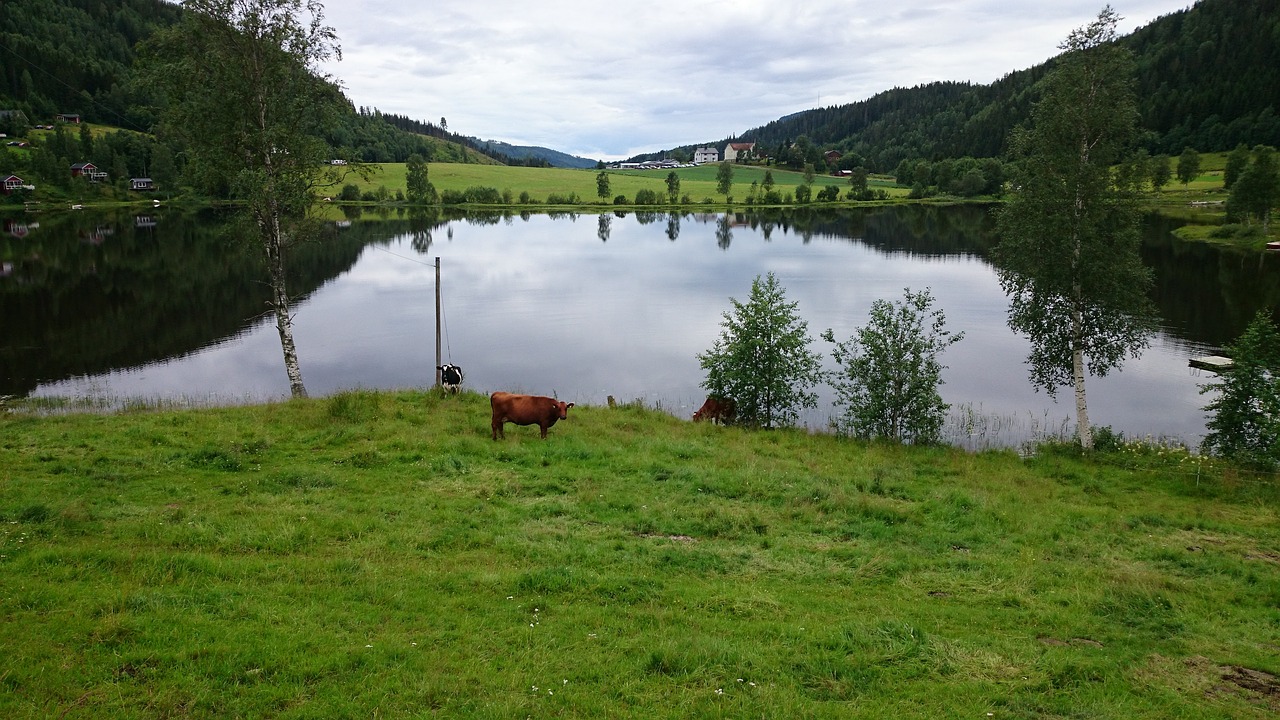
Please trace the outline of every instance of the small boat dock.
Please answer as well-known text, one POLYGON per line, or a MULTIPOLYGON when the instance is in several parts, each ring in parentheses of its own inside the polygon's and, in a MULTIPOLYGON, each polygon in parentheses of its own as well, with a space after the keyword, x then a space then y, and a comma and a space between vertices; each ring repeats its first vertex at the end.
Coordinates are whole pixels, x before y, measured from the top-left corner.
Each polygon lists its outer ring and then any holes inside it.
POLYGON ((1232 359, 1224 356, 1211 355, 1206 356, 1191 358, 1188 363, 1192 367, 1219 373, 1232 368, 1234 364, 1232 359))

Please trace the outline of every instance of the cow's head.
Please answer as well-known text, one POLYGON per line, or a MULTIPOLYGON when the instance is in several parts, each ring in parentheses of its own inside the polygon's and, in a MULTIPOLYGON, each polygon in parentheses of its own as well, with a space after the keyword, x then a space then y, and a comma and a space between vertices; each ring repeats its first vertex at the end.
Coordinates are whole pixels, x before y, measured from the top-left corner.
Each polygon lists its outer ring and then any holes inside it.
POLYGON ((556 409, 558 413, 558 419, 562 420, 567 419, 567 413, 568 409, 574 407, 574 402, 566 403, 562 401, 556 401, 556 409))

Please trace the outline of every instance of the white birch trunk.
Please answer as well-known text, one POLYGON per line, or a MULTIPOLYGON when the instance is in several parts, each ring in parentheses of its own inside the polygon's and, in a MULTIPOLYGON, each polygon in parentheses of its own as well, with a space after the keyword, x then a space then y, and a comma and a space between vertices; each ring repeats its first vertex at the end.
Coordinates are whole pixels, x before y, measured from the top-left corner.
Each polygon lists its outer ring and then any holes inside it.
POLYGON ((262 228, 267 236, 264 239, 268 260, 271 289, 272 304, 276 319, 276 324, 281 344, 286 372, 289 379, 291 397, 296 398, 306 398, 307 394, 303 381, 292 331, 292 325, 286 281, 281 233, 278 214, 273 211, 268 221, 270 227, 262 228))
POLYGON ((1091 450, 1093 446, 1092 434, 1089 422, 1086 397, 1085 374, 1083 352, 1077 345, 1072 352, 1074 392, 1076 405, 1077 427, 1078 438, 1082 448, 1086 450, 1091 450))

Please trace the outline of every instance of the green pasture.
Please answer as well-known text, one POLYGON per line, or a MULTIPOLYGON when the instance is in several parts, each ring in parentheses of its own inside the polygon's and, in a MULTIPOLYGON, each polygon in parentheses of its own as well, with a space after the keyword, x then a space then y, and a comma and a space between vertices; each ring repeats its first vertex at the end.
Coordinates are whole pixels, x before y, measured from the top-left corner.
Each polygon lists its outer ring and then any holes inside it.
POLYGON ((640 406, 576 407, 540 441, 536 427, 507 426, 505 441, 491 440, 486 396, 350 391, 323 398, 244 407, 59 414, 56 401, 11 404, 0 425, 0 718, 876 718, 1275 718, 1280 706, 1280 505, 1275 478, 1221 467, 1177 449, 1134 442, 1091 457, 1048 447, 1033 455, 869 444, 803 431, 754 431, 697 424, 640 406))
MULTIPOLYGON (((522 192, 527 192, 531 200, 544 203, 552 194, 566 197, 575 192, 582 204, 600 204, 596 178, 600 170, 589 169, 535 168, 447 163, 429 163, 428 168, 429 179, 438 191, 451 190, 462 191, 475 186, 496 188, 499 192, 510 191, 516 203, 522 192)), ((618 194, 633 200, 637 191, 648 188, 665 199, 667 195, 666 177, 671 170, 607 170, 610 178, 610 195, 603 203, 611 205, 618 194)), ((675 169, 681 179, 680 194, 695 203, 724 201, 724 196, 717 192, 716 165, 675 169)), ((352 175, 344 182, 354 184, 363 192, 373 192, 381 185, 392 194, 405 188, 405 164, 387 163, 372 166, 373 172, 366 181, 352 175)), ((731 196, 738 202, 744 202, 752 180, 762 185, 766 169, 753 166, 735 166, 731 196)), ((776 188, 785 197, 804 181, 802 173, 771 168, 776 188)), ((893 196, 905 196, 909 189, 897 187, 888 177, 874 175, 869 184, 874 188, 884 188, 893 196)), ((848 186, 848 179, 819 175, 814 178, 815 193, 824 185, 838 185, 844 193, 848 186)))

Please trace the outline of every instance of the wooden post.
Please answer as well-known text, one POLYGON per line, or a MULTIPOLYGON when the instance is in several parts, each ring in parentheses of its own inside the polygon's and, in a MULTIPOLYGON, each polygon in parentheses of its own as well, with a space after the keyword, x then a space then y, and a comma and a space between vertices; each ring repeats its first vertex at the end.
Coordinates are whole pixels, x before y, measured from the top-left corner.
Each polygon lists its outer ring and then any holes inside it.
POLYGON ((441 369, 442 362, 441 351, 441 303, 440 280, 440 258, 437 256, 435 260, 435 310, 436 314, 435 333, 435 387, 440 388, 442 384, 441 369))

